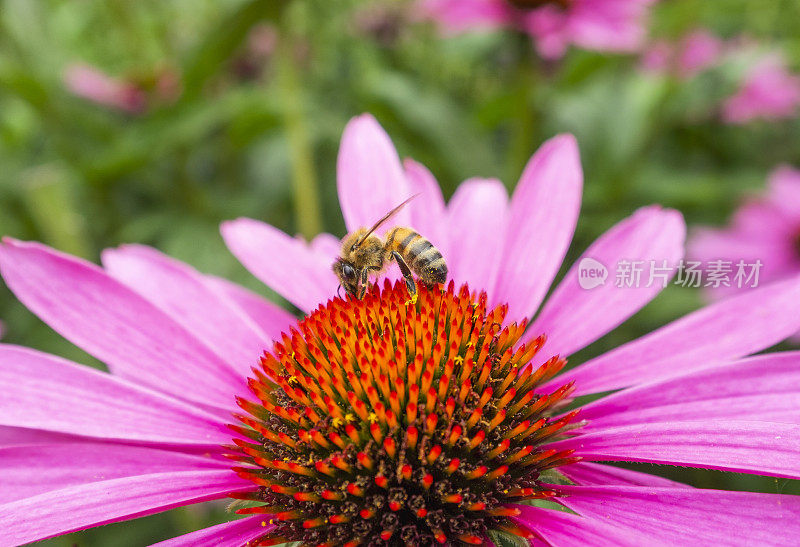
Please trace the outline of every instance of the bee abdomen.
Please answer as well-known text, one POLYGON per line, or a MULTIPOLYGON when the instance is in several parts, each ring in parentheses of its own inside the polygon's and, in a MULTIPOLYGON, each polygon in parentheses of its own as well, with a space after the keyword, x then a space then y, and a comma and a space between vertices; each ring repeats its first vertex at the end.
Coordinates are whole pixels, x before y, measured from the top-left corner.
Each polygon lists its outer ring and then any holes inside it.
POLYGON ((396 251, 400 254, 414 273, 425 283, 430 285, 445 282, 448 270, 440 251, 428 240, 416 232, 408 228, 399 227, 392 230, 387 239, 387 246, 389 250, 396 251))
POLYGON ((437 257, 430 261, 424 269, 423 273, 418 274, 426 283, 431 284, 435 283, 442 284, 446 282, 448 270, 444 259, 440 253, 436 249, 437 257))
POLYGON ((408 245, 417 238, 423 238, 418 233, 408 228, 396 227, 388 233, 386 241, 386 248, 388 252, 395 251, 404 256, 408 245))

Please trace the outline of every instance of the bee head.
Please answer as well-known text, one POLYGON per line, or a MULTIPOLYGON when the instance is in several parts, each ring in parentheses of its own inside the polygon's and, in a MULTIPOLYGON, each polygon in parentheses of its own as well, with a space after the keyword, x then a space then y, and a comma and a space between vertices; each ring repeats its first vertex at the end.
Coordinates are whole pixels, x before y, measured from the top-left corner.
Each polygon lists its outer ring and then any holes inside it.
POLYGON ((359 289, 359 284, 360 272, 350 263, 340 258, 333 263, 332 268, 334 272, 347 294, 358 297, 360 298, 359 289))

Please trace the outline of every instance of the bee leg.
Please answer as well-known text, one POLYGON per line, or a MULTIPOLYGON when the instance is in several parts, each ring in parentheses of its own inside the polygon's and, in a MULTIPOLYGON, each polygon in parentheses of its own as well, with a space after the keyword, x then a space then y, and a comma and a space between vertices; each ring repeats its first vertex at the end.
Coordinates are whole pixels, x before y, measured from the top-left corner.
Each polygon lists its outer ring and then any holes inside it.
POLYGON ((399 267, 403 276, 408 290, 413 299, 416 295, 417 291, 416 284, 410 269, 402 257, 398 252, 392 250, 392 255, 399 267))
POLYGON ((369 269, 365 268, 361 273, 359 281, 359 299, 363 298, 366 292, 368 285, 369 269))

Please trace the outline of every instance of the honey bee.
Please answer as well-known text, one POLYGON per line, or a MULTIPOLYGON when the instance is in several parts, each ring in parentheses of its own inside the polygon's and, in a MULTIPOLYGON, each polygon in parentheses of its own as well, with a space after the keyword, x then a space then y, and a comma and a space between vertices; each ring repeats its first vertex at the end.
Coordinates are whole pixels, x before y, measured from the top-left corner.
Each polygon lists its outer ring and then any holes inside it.
POLYGON ((398 264, 412 299, 416 299, 417 290, 413 272, 423 284, 430 287, 445 282, 448 270, 442 255, 430 241, 412 229, 405 227, 395 227, 388 232, 384 240, 375 234, 376 230, 389 220, 417 195, 413 195, 390 211, 370 228, 361 228, 345 236, 342 241, 341 254, 331 266, 346 293, 361 299, 366 291, 370 274, 379 274, 392 259, 398 264))

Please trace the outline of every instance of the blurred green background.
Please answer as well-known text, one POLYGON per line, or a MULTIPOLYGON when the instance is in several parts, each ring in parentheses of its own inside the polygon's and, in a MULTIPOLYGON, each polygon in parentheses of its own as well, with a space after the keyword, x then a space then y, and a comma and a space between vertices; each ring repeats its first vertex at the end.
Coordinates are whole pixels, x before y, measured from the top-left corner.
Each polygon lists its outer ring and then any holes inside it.
MULTIPOLYGON (((734 58, 687 80, 641 71, 639 57, 572 50, 560 62, 538 60, 528 38, 511 32, 478 33, 443 39, 432 25, 417 22, 408 2, 356 0, 0 0, 0 233, 39 241, 98 262, 101 249, 127 242, 146 243, 206 271, 230 278, 282 302, 257 282, 228 253, 217 230, 220 221, 241 216, 260 218, 290 233, 312 236, 322 230, 342 236, 344 229, 335 190, 335 162, 340 134, 349 117, 371 111, 392 137, 402 156, 411 156, 431 168, 449 198, 460 181, 472 176, 497 176, 512 190, 526 161, 541 142, 558 132, 574 132, 579 139, 586 181, 582 216, 569 258, 574 258, 599 234, 641 205, 659 203, 682 210, 690 224, 723 224, 742 197, 763 188, 768 172, 780 162, 800 166, 800 120, 730 126, 719 122, 719 104, 735 91, 749 60, 734 58), (69 66, 85 65, 125 83, 129 101, 124 108, 106 106, 76 95, 64 82, 69 66)), ((747 36, 766 50, 783 50, 790 67, 800 71, 800 3, 795 0, 666 0, 655 5, 649 31, 653 38, 676 39, 699 27, 729 39, 747 36)), ((141 545, 226 519, 223 505, 210 508, 189 508, 53 540, 50 545, 141 545)), ((102 367, 46 327, 3 289, 0 293, 0 318, 5 325, 4 341, 30 346, 102 367)), ((673 287, 617 331, 574 358, 574 363, 646 332, 701 305, 697 291, 673 287)), ((796 482, 718 473, 647 467, 697 486, 775 492, 800 492, 796 482)))

